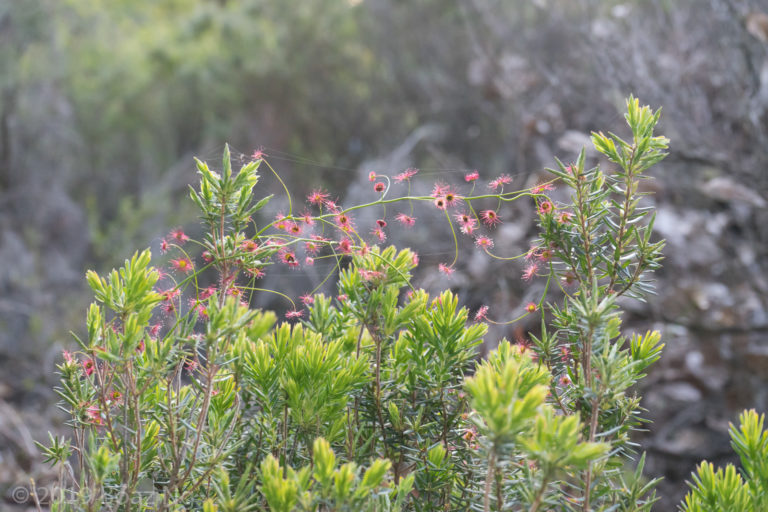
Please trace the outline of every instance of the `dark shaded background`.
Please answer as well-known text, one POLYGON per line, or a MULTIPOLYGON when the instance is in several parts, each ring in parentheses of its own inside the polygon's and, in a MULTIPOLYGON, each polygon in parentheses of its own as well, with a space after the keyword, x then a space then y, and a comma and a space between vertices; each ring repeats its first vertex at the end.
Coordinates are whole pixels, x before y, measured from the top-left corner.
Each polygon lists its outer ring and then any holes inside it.
MULTIPOLYGON (((667 344, 664 356, 642 388, 652 427, 640 440, 649 454, 648 475, 664 476, 661 510, 673 510, 697 461, 705 458, 720 463, 731 460, 726 428, 743 407, 768 407, 768 116, 768 2, 761 0, 423 0, 416 2, 397 0, 168 0, 164 1, 0 0, 0 495, 33 477, 42 484, 50 477, 32 442, 62 424, 53 404, 54 364, 71 341, 67 331, 82 331, 85 308, 90 299, 83 277, 86 268, 107 271, 140 247, 153 246, 175 225, 196 231, 195 213, 185 198, 187 184, 195 182, 192 155, 217 162, 226 140, 240 157, 261 146, 298 196, 321 184, 351 203, 369 193, 368 171, 396 173, 411 165, 422 169, 419 186, 427 191, 438 175, 457 184, 465 170, 478 169, 485 180, 507 172, 519 187, 535 185, 554 156, 572 160, 592 129, 623 132, 623 99, 630 93, 664 111, 660 132, 672 139, 670 156, 653 171, 658 233, 668 240, 664 270, 659 273, 658 294, 648 304, 628 303, 625 319, 631 329, 660 328, 667 344)), ((467 252, 449 283, 471 308, 490 303, 494 317, 509 318, 541 288, 520 281, 520 268, 467 252)), ((390 234, 394 244, 416 246, 423 255, 418 281, 427 288, 445 285, 434 268, 452 248, 438 226, 424 222, 412 231, 390 234)), ((499 253, 524 252, 536 231, 529 204, 505 210, 506 222, 495 238, 499 253)), ((278 272, 270 279, 295 294, 305 291, 308 283, 278 272)), ((532 325, 494 330, 487 340, 519 335, 532 325)), ((258 306, 285 308, 264 295, 258 306)), ((322 278, 320 267, 308 278, 315 283, 322 278)), ((280 192, 267 178, 263 187, 280 192)))

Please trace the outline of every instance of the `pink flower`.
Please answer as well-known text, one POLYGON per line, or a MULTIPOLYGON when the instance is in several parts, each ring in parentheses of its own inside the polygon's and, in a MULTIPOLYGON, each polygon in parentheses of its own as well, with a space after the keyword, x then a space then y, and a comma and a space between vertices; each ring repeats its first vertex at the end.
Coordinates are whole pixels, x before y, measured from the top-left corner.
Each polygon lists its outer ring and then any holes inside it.
POLYGON ((441 196, 436 198, 433 202, 435 206, 436 207, 441 210, 446 210, 447 208, 447 202, 444 197, 441 196))
POLYGON ((572 214, 569 212, 562 212, 558 217, 557 221, 561 224, 565 224, 569 223, 572 219, 572 214))
POLYGON ((444 195, 450 188, 449 186, 441 183, 435 183, 432 190, 431 195, 433 197, 439 197, 444 195))
POLYGON ((485 210, 480 212, 480 217, 487 226, 492 227, 497 225, 501 223, 501 220, 495 210, 485 210))
POLYGON ((309 212, 305 211, 301 216, 301 221, 305 224, 309 226, 311 226, 315 224, 315 220, 314 218, 309 212))
POLYGON ((215 285, 211 285, 201 290, 200 291, 198 295, 200 300, 205 300, 212 296, 217 291, 217 287, 215 285))
POLYGON ((247 270, 249 274, 256 279, 260 279, 264 277, 265 273, 262 268, 258 267, 253 267, 255 268, 250 268, 247 270))
POLYGON ((305 264, 308 266, 313 266, 314 264, 314 258, 310 256, 306 256, 305 260, 305 264))
POLYGON ((538 255, 538 259, 543 262, 547 262, 551 260, 552 258, 552 250, 548 248, 546 248, 539 251, 538 255))
POLYGON ((380 193, 384 192, 386 190, 386 186, 385 183, 381 182, 376 182, 374 185, 374 191, 380 193))
POLYGON ((538 305, 532 302, 530 302, 525 306, 525 310, 529 313, 533 313, 537 311, 538 309, 538 305))
POLYGON ((291 221, 290 220, 287 227, 287 231, 293 235, 299 235, 302 231, 301 225, 295 222, 291 221))
POLYGON ((476 170, 471 171, 473 172, 468 173, 464 176, 465 182, 473 182, 479 179, 479 172, 476 170))
POLYGON ((340 294, 336 297, 339 302, 342 303, 346 302, 348 300, 348 296, 345 294, 340 294))
POLYGON ((538 264, 536 263, 530 263, 525 269, 523 273, 522 278, 523 280, 528 281, 532 279, 536 274, 538 270, 538 264))
POLYGON ((475 243, 477 247, 486 250, 494 247, 494 241, 490 238, 485 236, 481 236, 475 239, 475 243))
POLYGON ((455 217, 460 227, 461 232, 465 234, 471 235, 474 231, 477 222, 475 218, 466 213, 462 213, 456 214, 455 217))
POLYGON ((341 213, 335 216, 335 221, 338 227, 344 232, 348 232, 353 230, 353 224, 351 219, 346 213, 341 213))
POLYGON ((247 252, 254 252, 258 249, 258 245, 254 240, 249 239, 245 240, 241 243, 241 249, 247 252))
POLYGON ((542 215, 547 215, 553 212, 554 208, 553 204, 548 200, 544 200, 539 204, 538 209, 538 213, 542 215))
POLYGON ((381 242, 383 242, 387 239, 386 234, 382 228, 377 226, 377 227, 373 229, 372 234, 381 242))
POLYGON ((288 222, 284 214, 280 213, 278 213, 275 218, 275 222, 274 225, 276 229, 283 230, 287 229, 288 225, 288 222))
POLYGON ((168 238, 172 239, 176 243, 179 245, 183 245, 189 238, 184 232, 181 228, 177 228, 168 233, 168 238))
POLYGON ((409 180, 418 173, 418 169, 409 168, 401 173, 397 174, 394 178, 395 182, 400 183, 409 180))
POLYGON ((301 318, 303 316, 304 312, 303 310, 291 310, 285 313, 285 318, 289 320, 301 318))
POLYGON ((484 305, 479 308, 474 317, 475 322, 476 321, 482 321, 487 319, 487 315, 489 308, 488 306, 484 305))
POLYGON ((310 305, 314 303, 314 296, 310 294, 306 294, 301 296, 300 297, 301 302, 305 305, 310 305))
POLYGON ((362 278, 366 281, 371 281, 383 278, 384 277, 384 273, 377 271, 370 270, 366 269, 359 269, 358 271, 362 278))
POLYGON ((86 412, 90 423, 96 425, 102 425, 103 423, 100 410, 97 405, 92 405, 87 408, 86 412))
POLYGON ((198 303, 194 306, 193 311, 199 316, 197 317, 201 318, 205 320, 208 320, 209 316, 208 315, 207 309, 204 303, 198 303))
POLYGON ((502 175, 489 183, 489 188, 494 189, 498 189, 503 187, 503 185, 508 184, 512 182, 512 178, 507 175, 502 175))
POLYGON ((445 199, 446 206, 450 208, 458 204, 462 200, 461 196, 457 195, 453 190, 449 188, 442 197, 445 199))
POLYGON ((170 260, 170 264, 172 265, 174 269, 184 273, 188 273, 195 269, 191 261, 188 258, 184 257, 173 260, 170 260))
POLYGON ((328 210, 332 212, 336 212, 340 209, 339 207, 334 201, 330 200, 325 200, 324 204, 328 210))
POLYGON ((64 350, 62 354, 64 359, 67 364, 70 364, 74 362, 74 359, 70 352, 66 350, 64 350))
POLYGON ((307 201, 311 204, 318 206, 322 206, 329 200, 329 195, 323 191, 319 189, 314 189, 307 197, 307 201))
POLYGON ((160 245, 161 254, 165 254, 168 251, 169 245, 166 239, 162 239, 160 245))
POLYGON ((451 266, 446 265, 442 263, 441 262, 438 266, 439 271, 444 274, 448 276, 452 275, 454 273, 455 269, 451 266))
POLYGON ((161 327, 162 329, 162 323, 158 323, 151 326, 150 327, 149 333, 151 337, 155 337, 159 334, 161 327))
POLYGON ((415 267, 419 265, 420 259, 418 253, 414 252, 412 254, 412 265, 415 267))
POLYGON ((206 250, 202 252, 201 256, 203 260, 205 263, 209 263, 213 261, 213 259, 214 259, 212 255, 209 251, 206 250))
POLYGON ((85 372, 86 376, 88 376, 92 375, 95 370, 95 364, 93 360, 91 359, 86 359, 82 364, 84 372, 85 372))
POLYGON ((407 227, 411 227, 415 225, 416 218, 414 217, 409 216, 403 213, 401 213, 396 215, 396 220, 403 224, 403 225, 407 227))
POLYGON ((299 263, 297 259, 294 251, 283 248, 278 251, 278 257, 281 262, 288 265, 289 267, 294 268, 298 267, 299 263))
POLYGON ((369 181, 372 182, 376 180, 377 175, 374 171, 370 171, 368 177, 369 181))
POLYGON ((387 226, 387 222, 385 220, 381 219, 377 219, 376 222, 377 226, 383 228, 387 226))
POLYGON ((264 152, 262 147, 259 147, 259 148, 255 150, 251 156, 252 160, 256 161, 257 160, 262 160, 264 156, 267 156, 264 152))
POLYGON ((545 191, 549 191, 554 190, 554 186, 550 183, 543 183, 535 186, 531 188, 531 193, 535 194, 539 194, 545 191))
POLYGON ((351 254, 353 245, 351 240, 347 238, 345 238, 339 242, 338 247, 339 251, 343 253, 344 254, 351 254))

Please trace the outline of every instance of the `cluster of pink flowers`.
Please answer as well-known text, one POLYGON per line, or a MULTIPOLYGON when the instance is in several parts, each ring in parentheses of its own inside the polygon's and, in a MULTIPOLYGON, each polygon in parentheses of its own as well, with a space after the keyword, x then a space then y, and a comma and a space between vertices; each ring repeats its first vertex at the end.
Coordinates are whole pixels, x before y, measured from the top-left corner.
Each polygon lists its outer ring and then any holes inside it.
MULTIPOLYGON (((253 239, 242 240, 239 247, 243 254, 227 260, 253 278, 263 278, 265 261, 273 256, 276 261, 293 269, 299 268, 302 262, 308 266, 313 265, 320 252, 328 248, 333 255, 341 256, 365 252, 369 249, 359 234, 350 210, 343 210, 324 189, 315 189, 306 197, 307 207, 320 209, 319 216, 306 209, 300 216, 278 214, 270 226, 278 231, 265 240, 253 239), (312 233, 316 224, 323 226, 323 234, 312 233), (338 236, 324 237, 328 227, 338 236)), ((461 233, 472 237, 477 248, 488 253, 494 246, 494 239, 479 232, 482 227, 495 229, 502 221, 497 207, 475 211, 472 206, 452 185, 437 182, 430 193, 435 208, 445 211, 467 202, 468 210, 451 213, 451 221, 456 223, 461 233)), ((177 313, 179 289, 174 287, 161 292, 161 310, 167 314, 177 313)), ((188 275, 196 270, 194 262, 185 254, 169 261, 170 268, 179 274, 188 275)), ((190 238, 178 227, 161 240, 164 253, 172 245, 182 247, 190 238)), ((206 318, 205 301, 214 290, 204 289, 188 304, 200 318, 206 318)), ((368 232, 375 243, 386 242, 388 224, 385 218, 379 218, 368 232)), ((383 194, 388 190, 390 177, 372 171, 367 174, 375 192, 383 194)), ((539 251, 538 257, 530 261, 523 274, 523 279, 532 279, 539 270, 539 261, 545 261, 544 251, 539 251)), ((511 176, 504 174, 488 182, 488 188, 498 192, 513 181, 511 176)), ((396 183, 409 182, 420 171, 409 167, 391 178, 396 183)), ((413 214, 396 213, 393 218, 403 227, 413 227, 417 221, 413 214)), ((537 200, 537 211, 542 214, 555 213, 553 202, 545 198, 537 200)), ((219 256, 219 249, 208 248, 203 251, 202 258, 207 264, 214 263, 219 256)), ((449 277, 457 270, 454 263, 440 263, 437 270, 449 277)), ((473 184, 481 177, 477 169, 464 173, 464 182, 473 184)), ((549 182, 530 189, 536 195, 553 188, 549 182)), ((571 213, 563 212, 556 217, 560 223, 570 222, 571 213)), ((379 278, 375 272, 360 273, 367 282, 379 278)), ((286 318, 299 319, 302 312, 295 309, 286 313, 286 318)), ((486 318, 487 306, 477 311, 476 320, 486 318)), ((253 153, 253 159, 258 160, 266 156, 261 149, 253 153)), ((310 303, 306 296, 300 301, 307 307, 310 303)), ((235 271, 231 278, 237 277, 235 271)))

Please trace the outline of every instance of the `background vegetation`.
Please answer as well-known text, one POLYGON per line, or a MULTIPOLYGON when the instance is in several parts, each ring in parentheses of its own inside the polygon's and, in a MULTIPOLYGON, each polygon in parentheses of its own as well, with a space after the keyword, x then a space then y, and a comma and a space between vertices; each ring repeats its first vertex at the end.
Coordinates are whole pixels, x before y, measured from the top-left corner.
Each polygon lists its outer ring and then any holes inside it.
MULTIPOLYGON (((85 268, 110 269, 135 248, 158 243, 172 225, 195 227, 194 213, 182 198, 195 178, 191 155, 216 160, 226 140, 245 155, 262 146, 284 177, 300 190, 322 185, 352 198, 368 189, 367 172, 419 166, 425 191, 437 175, 477 168, 485 179, 508 172, 520 186, 537 182, 554 153, 572 160, 591 129, 619 126, 623 98, 633 91, 645 103, 665 107, 660 130, 672 140, 671 154, 656 171, 657 229, 668 241, 657 298, 644 307, 632 306, 628 324, 640 331, 652 325, 661 330, 667 349, 644 393, 654 429, 643 442, 649 451, 646 474, 666 476, 659 492, 676 502, 693 467, 702 457, 717 462, 729 452, 727 426, 743 407, 766 409, 768 306, 768 173, 768 8, 759 0, 603 0, 466 1, 320 0, 309 2, 266 0, 170 0, 164 1, 0 0, 0 423, 0 490, 46 474, 32 441, 60 420, 51 406, 52 369, 72 330, 82 332, 82 313, 89 297, 83 277, 85 268)), ((496 317, 511 317, 535 291, 519 279, 520 268, 467 258, 450 283, 472 307, 488 303, 496 317)), ((524 251, 534 230, 531 212, 512 213, 497 240, 504 252, 524 251)), ((392 241, 401 246, 417 243, 431 228, 425 225, 392 241)), ((434 265, 423 264, 417 277, 426 288, 440 279, 434 265)), ((437 263, 448 248, 437 244, 421 249, 422 261, 437 263)), ((522 335, 529 325, 488 338, 522 335)), ((290 281, 298 294, 307 284, 290 281)))

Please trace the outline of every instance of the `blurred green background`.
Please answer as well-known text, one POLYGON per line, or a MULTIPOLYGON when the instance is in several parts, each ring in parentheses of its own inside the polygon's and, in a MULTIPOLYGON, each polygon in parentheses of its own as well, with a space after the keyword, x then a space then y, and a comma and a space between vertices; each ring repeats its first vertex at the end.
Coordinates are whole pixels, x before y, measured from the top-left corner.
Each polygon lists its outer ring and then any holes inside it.
MULTIPOLYGON (((536 184, 555 155, 572 160, 592 130, 622 131, 623 99, 633 92, 644 103, 664 109, 661 132, 672 140, 672 155, 656 169, 652 203, 658 210, 657 231, 669 241, 665 268, 659 275, 659 295, 646 304, 627 304, 626 320, 634 329, 661 328, 668 351, 642 391, 654 426, 639 442, 649 451, 648 473, 665 477, 659 510, 672 510, 696 461, 727 459, 727 425, 742 407, 768 408, 768 170, 768 4, 763 0, 115 0, 0 0, 0 494, 32 477, 43 483, 48 473, 31 441, 62 425, 51 389, 61 348, 72 346, 68 332, 81 330, 89 296, 83 277, 85 269, 109 270, 138 248, 153 246, 172 228, 180 225, 195 234, 196 219, 185 191, 195 178, 192 155, 217 162, 226 141, 240 159, 261 147, 298 197, 321 185, 351 204, 369 192, 368 171, 393 174, 411 166, 422 169, 418 185, 427 191, 437 178, 458 184, 464 171, 477 168, 485 181, 505 172, 515 178, 515 188, 536 184)), ((426 222, 417 231, 391 235, 394 244, 415 246, 427 259, 417 278, 423 287, 453 286, 471 307, 490 303, 497 318, 509 316, 540 289, 520 281, 518 268, 466 254, 453 281, 442 282, 433 265, 451 245, 426 222)), ((505 213, 508 221, 497 235, 497 249, 508 254, 523 252, 535 231, 531 208, 520 205, 505 213)), ((493 331, 488 341, 525 334, 527 326, 493 331)), ((298 294, 304 285, 277 275, 274 282, 298 294)), ((265 299, 257 305, 282 308, 265 299)), ((263 187, 280 192, 267 178, 263 187)), ((14 504, 7 494, 0 508, 14 504)))

